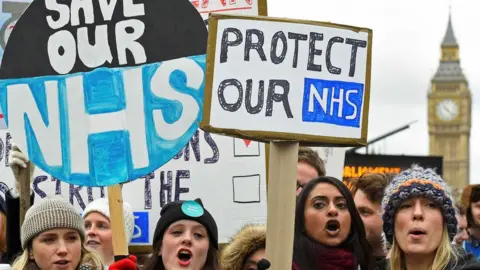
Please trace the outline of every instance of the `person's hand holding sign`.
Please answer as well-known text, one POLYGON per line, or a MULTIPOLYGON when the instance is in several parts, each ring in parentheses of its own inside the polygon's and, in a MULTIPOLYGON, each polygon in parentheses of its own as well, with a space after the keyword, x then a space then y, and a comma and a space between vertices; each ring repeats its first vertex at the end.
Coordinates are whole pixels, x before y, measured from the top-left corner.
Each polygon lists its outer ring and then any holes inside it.
POLYGON ((15 178, 15 190, 18 194, 19 190, 20 180, 20 175, 22 174, 23 170, 28 170, 28 175, 29 183, 33 180, 32 178, 35 167, 30 161, 26 155, 22 153, 18 147, 19 146, 14 143, 12 145, 12 150, 9 164, 11 168, 15 178))

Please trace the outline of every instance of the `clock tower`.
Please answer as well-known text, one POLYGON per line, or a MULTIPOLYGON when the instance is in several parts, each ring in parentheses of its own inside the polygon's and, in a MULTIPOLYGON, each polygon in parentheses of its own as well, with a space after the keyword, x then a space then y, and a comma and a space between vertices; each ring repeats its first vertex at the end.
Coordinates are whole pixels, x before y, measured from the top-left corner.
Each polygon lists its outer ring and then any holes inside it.
POLYGON ((471 95, 467 80, 463 74, 460 63, 459 52, 459 47, 455 37, 451 21, 450 15, 445 36, 441 45, 441 59, 437 70, 434 76, 431 80, 431 88, 428 93, 428 115, 429 149, 430 155, 439 156, 443 156, 444 161, 443 176, 444 180, 457 192, 469 184, 470 142, 471 116, 471 95))

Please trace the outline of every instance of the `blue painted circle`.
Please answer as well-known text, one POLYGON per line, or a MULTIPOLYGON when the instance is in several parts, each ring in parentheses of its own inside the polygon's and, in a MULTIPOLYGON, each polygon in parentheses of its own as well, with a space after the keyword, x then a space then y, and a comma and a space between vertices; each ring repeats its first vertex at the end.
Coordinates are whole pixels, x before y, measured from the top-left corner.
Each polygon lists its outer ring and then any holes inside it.
MULTIPOLYGON (((8 6, 20 12, 13 12, 11 18, 19 17, 9 38, 3 54, 0 47, 0 108, 5 118, 0 120, 0 127, 4 120, 15 143, 34 165, 47 174, 69 184, 88 187, 102 187, 129 182, 148 175, 169 162, 185 147, 196 133, 202 120, 208 33, 204 20, 190 0, 160 1, 145 1, 133 4, 135 11, 115 8, 109 19, 105 19, 101 9, 92 9, 92 24, 108 28, 105 45, 85 53, 70 47, 61 58, 48 53, 54 43, 52 37, 58 37, 58 29, 45 20, 45 0, 12 1, 8 6), (112 41, 118 40, 122 33, 109 31, 121 25, 134 30, 135 50, 127 57, 123 49, 116 50, 108 45, 112 41), (135 24, 125 19, 135 15, 135 24), (99 54, 93 59, 89 53, 99 54), (106 57, 104 49, 111 55, 106 57), (72 55, 67 60, 65 55, 72 55)), ((61 28, 62 32, 72 38, 77 37, 77 26, 70 23, 61 28)), ((67 11, 77 3, 73 0, 63 0, 61 4, 67 11)), ((4 9, 0 14, 0 23, 4 20, 2 15, 11 14, 4 9)), ((88 42, 88 37, 82 39, 76 43, 88 42)))
POLYGON ((199 217, 203 215, 204 214, 204 210, 203 208, 198 202, 194 201, 187 201, 183 203, 181 208, 184 214, 191 217, 199 217))

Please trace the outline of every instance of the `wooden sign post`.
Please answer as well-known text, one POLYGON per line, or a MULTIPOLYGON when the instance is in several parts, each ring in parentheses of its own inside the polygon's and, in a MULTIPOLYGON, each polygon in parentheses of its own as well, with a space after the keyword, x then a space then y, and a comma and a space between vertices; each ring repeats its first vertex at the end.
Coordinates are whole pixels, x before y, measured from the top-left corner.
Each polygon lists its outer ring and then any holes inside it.
POLYGON ((20 225, 22 225, 25 217, 26 212, 27 212, 31 205, 31 191, 30 187, 31 179, 31 173, 30 175, 32 165, 29 161, 26 168, 20 168, 19 171, 19 189, 20 195, 19 193, 20 201, 20 225))
POLYGON ((275 179, 270 183, 268 191, 267 224, 276 224, 273 226, 267 226, 266 253, 266 257, 271 261, 271 269, 285 269, 280 266, 291 266, 291 258, 293 251, 293 235, 295 215, 296 187, 296 167, 298 160, 298 142, 271 142, 270 146, 269 175, 270 179, 275 179), (285 247, 279 250, 278 247, 285 247))
POLYGON ((271 263, 271 270, 291 270, 294 236, 296 180, 296 170, 299 143, 313 146, 342 145, 346 146, 365 145, 367 136, 372 31, 368 29, 328 23, 292 20, 267 17, 254 17, 211 14, 209 21, 209 37, 207 53, 207 74, 204 113, 201 128, 209 132, 269 143, 269 170, 266 256, 271 263))
POLYGON ((115 256, 119 259, 129 254, 128 249, 127 236, 125 235, 123 211, 123 199, 121 186, 118 184, 116 185, 110 186, 107 188, 108 192, 108 196, 110 215, 110 219, 116 222, 111 222, 111 227, 112 233, 115 237, 112 238, 113 249, 115 256))
MULTIPOLYGON (((112 1, 107 5, 93 1, 87 1, 78 9, 78 1, 68 0, 49 5, 43 0, 33 0, 16 24, 9 38, 0 67, 0 105, 14 141, 33 163, 45 172, 60 180, 74 185, 90 187, 108 187, 114 254, 120 256, 129 255, 124 230, 121 183, 135 180, 152 172, 171 160, 189 141, 197 130, 202 116, 206 50, 208 33, 201 16, 189 0, 127 1, 112 1)), ((29 181, 22 181, 22 209, 26 209, 28 186, 29 181)))

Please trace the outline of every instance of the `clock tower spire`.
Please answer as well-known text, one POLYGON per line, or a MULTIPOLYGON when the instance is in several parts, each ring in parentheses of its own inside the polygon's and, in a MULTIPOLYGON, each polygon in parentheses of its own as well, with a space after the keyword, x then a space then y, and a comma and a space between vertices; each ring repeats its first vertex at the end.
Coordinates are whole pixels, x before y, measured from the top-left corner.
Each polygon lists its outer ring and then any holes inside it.
POLYGON ((471 94, 469 89, 468 82, 461 69, 458 43, 454 33, 451 16, 451 11, 448 18, 447 29, 441 44, 441 56, 439 65, 437 70, 431 81, 431 88, 428 94, 428 115, 429 149, 430 155, 439 156, 443 156, 444 163, 443 174, 443 178, 455 189, 460 189, 469 184, 469 177, 471 113, 471 94))

